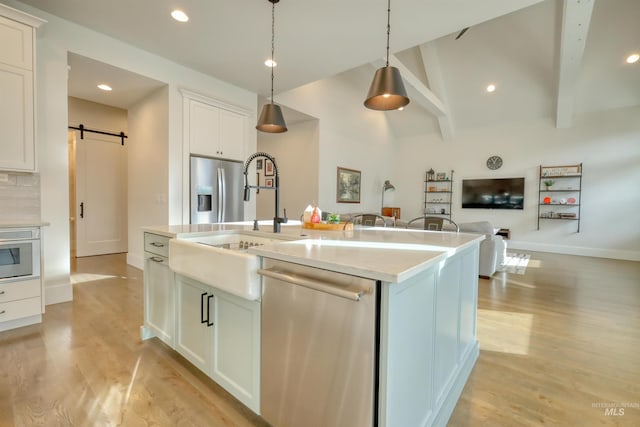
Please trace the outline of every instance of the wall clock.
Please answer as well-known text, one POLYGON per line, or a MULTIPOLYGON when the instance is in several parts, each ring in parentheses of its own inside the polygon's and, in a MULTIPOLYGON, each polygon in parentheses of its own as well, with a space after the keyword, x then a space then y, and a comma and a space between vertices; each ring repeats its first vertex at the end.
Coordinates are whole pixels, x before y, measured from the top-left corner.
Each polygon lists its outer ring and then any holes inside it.
POLYGON ((500 156, 492 156, 487 159, 487 160, 486 164, 489 169, 496 170, 500 168, 502 166, 503 162, 500 156))

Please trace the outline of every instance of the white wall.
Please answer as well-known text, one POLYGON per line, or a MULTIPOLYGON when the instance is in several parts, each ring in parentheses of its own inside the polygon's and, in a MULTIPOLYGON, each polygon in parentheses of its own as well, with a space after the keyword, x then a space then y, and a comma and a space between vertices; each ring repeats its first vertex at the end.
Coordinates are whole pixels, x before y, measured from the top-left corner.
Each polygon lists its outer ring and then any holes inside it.
MULTIPOLYGON (((49 21, 37 32, 36 113, 37 156, 42 185, 42 219, 52 224, 46 231, 45 260, 45 300, 47 304, 71 300, 69 252, 69 211, 67 203, 59 203, 68 199, 67 114, 67 53, 70 51, 168 84, 168 186, 168 222, 172 224, 183 224, 182 209, 182 99, 179 89, 184 88, 233 104, 253 112, 249 121, 254 123, 257 100, 256 94, 195 71, 130 45, 13 0, 2 0, 8 5, 49 21)), ((255 149, 255 138, 250 138, 255 149)))
POLYGON ((319 163, 318 204, 321 210, 340 213, 353 212, 380 212, 381 188, 386 179, 394 180, 392 154, 395 149, 394 136, 386 119, 386 113, 367 109, 362 105, 374 72, 373 67, 370 73, 359 69, 349 71, 333 77, 314 82, 294 90, 276 96, 276 101, 311 116, 319 119, 319 163), (361 171, 361 203, 357 204, 336 203, 336 175, 338 166, 361 171))
MULTIPOLYGON (((279 169, 280 181, 280 217, 283 213, 282 208, 287 208, 287 216, 291 219, 298 219, 308 204, 316 203, 319 199, 318 194, 318 182, 319 138, 318 129, 319 125, 317 120, 311 120, 291 125, 287 123, 289 131, 282 134, 275 134, 259 133, 257 150, 266 152, 275 157, 279 169)), ((262 190, 256 197, 257 203, 256 215, 258 219, 270 219, 274 217, 274 206, 275 202, 274 191, 262 190)), ((264 186, 264 169, 260 172, 260 183, 264 186)), ((250 177, 251 183, 255 184, 255 177, 250 177)))
POLYGON ((453 219, 457 223, 489 219, 496 227, 511 228, 511 241, 507 244, 512 248, 636 260, 640 260, 640 191, 638 187, 640 174, 640 107, 577 115, 573 128, 567 129, 556 129, 551 119, 508 124, 458 132, 453 142, 444 143, 436 133, 398 140, 395 156, 396 204, 402 207, 403 218, 419 216, 423 205, 423 183, 425 171, 431 167, 438 172, 454 169, 453 219), (576 233, 576 222, 541 220, 540 231, 537 232, 538 166, 575 164, 583 162, 583 184, 580 233, 576 233), (474 209, 461 209, 461 180, 465 178, 492 178, 525 176, 525 204, 523 212, 474 209), (504 165, 494 172, 486 167, 485 161, 492 155, 501 155, 504 165))
POLYGON ((129 119, 130 123, 128 168, 129 180, 128 205, 129 205, 128 216, 129 237, 127 263, 142 269, 144 262, 144 247, 141 227, 152 225, 165 225, 169 223, 168 194, 168 184, 169 180, 168 169, 169 162, 168 153, 169 130, 168 126, 169 120, 168 100, 169 88, 165 86, 157 90, 129 109, 129 119))

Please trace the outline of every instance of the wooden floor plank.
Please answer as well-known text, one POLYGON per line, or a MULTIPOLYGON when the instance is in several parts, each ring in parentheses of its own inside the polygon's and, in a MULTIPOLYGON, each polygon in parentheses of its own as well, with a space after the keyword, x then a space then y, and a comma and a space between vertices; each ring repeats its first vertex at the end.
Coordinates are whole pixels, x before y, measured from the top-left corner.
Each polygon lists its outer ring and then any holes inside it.
MULTIPOLYGON (((524 275, 498 273, 490 280, 480 279, 478 329, 480 356, 450 420, 449 426, 640 426, 640 263, 532 252, 531 261, 524 275), (595 406, 608 403, 636 405, 626 408, 622 416, 606 415, 604 408, 595 406)), ((0 333, 0 427, 45 425, 74 426, 262 426, 266 424, 158 339, 140 341, 139 328, 143 321, 142 271, 126 265, 124 254, 76 259, 73 263, 74 302, 47 306, 43 323, 0 333)))

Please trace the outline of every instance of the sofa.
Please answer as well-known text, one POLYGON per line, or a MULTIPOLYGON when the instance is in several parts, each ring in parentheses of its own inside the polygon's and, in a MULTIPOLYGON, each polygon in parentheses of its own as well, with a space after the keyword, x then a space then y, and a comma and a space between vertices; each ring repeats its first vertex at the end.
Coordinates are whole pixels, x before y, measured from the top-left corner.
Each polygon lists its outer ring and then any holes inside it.
POLYGON ((485 239, 480 243, 479 258, 479 277, 489 279, 503 263, 506 256, 506 242, 502 237, 495 234, 496 230, 490 222, 486 221, 478 221, 480 222, 459 223, 459 232, 479 234, 485 234, 485 239))

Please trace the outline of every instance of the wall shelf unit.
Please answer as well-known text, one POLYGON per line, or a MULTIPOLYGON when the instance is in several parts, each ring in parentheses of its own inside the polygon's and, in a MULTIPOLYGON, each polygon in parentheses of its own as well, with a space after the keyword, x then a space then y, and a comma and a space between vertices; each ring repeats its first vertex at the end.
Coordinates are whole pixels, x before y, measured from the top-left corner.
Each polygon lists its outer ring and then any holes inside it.
POLYGON ((452 209, 453 177, 454 171, 450 170, 448 177, 445 172, 436 174, 431 170, 425 174, 424 189, 424 208, 423 213, 426 215, 440 216, 451 220, 452 209))
POLYGON ((580 232, 581 206, 582 168, 582 163, 578 164, 557 166, 548 166, 540 165, 539 170, 539 197, 537 221, 538 221, 537 229, 539 230, 541 220, 552 220, 575 221, 577 225, 577 232, 580 232))

